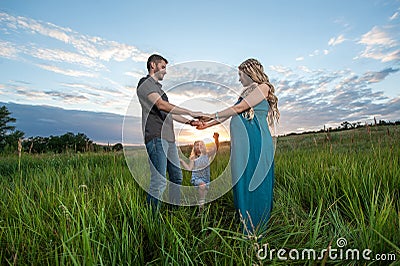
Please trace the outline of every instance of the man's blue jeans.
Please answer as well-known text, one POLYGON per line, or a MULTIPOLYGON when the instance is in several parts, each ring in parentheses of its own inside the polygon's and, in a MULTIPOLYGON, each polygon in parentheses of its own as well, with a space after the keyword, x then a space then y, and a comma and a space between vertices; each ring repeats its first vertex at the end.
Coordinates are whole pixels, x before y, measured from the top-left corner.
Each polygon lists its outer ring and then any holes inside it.
POLYGON ((178 150, 175 142, 169 142, 160 138, 155 138, 145 144, 149 158, 150 170, 151 174, 150 181, 150 185, 147 198, 147 202, 154 208, 159 208, 162 197, 167 185, 166 174, 168 172, 169 179, 173 184, 169 183, 169 202, 175 205, 179 205, 180 201, 180 186, 182 183, 182 173, 178 154, 178 150))

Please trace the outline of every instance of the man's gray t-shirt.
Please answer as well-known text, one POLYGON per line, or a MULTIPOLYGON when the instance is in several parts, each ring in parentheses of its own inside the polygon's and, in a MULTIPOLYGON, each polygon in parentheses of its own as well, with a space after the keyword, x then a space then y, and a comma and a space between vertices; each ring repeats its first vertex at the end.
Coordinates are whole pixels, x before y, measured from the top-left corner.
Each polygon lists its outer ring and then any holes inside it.
POLYGON ((142 109, 142 127, 144 138, 146 143, 155 138, 161 138, 166 140, 170 142, 175 142, 175 137, 173 127, 173 121, 171 115, 168 115, 168 113, 160 110, 148 99, 148 95, 152 93, 156 93, 160 95, 163 100, 168 102, 168 97, 162 89, 162 85, 158 82, 148 75, 140 80, 138 84, 137 93, 142 109))

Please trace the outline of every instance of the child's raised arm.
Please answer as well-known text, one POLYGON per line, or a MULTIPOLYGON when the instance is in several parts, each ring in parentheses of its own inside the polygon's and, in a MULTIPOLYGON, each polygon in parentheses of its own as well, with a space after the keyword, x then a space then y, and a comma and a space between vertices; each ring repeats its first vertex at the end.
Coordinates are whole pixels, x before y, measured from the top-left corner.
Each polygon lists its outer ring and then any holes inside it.
POLYGON ((188 165, 184 160, 180 159, 179 159, 181 164, 185 170, 192 171, 194 166, 194 160, 191 159, 188 165))
POLYGON ((216 150, 217 152, 216 146, 212 145, 210 146, 212 146, 207 152, 207 156, 210 158, 214 156, 215 154, 216 156, 216 150))

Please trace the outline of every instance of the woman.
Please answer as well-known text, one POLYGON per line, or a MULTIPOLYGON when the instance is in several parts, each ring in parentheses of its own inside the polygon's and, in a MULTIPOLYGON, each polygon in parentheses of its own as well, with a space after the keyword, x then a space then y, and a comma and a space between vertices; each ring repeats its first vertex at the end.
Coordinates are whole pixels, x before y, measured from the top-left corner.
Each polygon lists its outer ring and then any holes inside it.
POLYGON ((231 145, 231 168, 233 184, 234 203, 244 226, 244 233, 251 234, 265 230, 272 208, 274 176, 274 151, 273 142, 269 128, 269 124, 273 124, 274 120, 278 121, 279 117, 279 112, 277 106, 278 100, 274 93, 275 89, 264 72, 263 67, 257 59, 248 59, 239 66, 239 80, 242 84, 244 88, 236 104, 228 108, 209 116, 205 121, 206 123, 197 127, 199 129, 203 129, 220 123, 231 117, 230 127, 231 145))

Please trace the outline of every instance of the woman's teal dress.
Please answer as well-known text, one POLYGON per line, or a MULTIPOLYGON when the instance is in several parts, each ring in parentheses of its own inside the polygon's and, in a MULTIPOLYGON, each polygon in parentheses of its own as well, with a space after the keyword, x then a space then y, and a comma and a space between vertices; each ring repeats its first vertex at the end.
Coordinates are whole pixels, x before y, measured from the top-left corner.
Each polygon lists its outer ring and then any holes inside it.
POLYGON ((273 200, 274 168, 274 150, 273 141, 268 127, 267 118, 269 108, 269 104, 265 99, 257 105, 253 107, 254 111, 254 119, 248 120, 240 114, 236 116, 232 117, 230 124, 231 148, 231 169, 233 185, 233 191, 235 208, 242 216, 245 222, 247 229, 243 228, 245 233, 261 232, 265 230, 271 212, 273 200))

